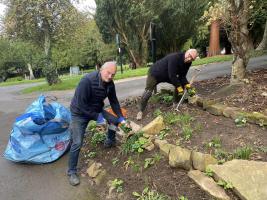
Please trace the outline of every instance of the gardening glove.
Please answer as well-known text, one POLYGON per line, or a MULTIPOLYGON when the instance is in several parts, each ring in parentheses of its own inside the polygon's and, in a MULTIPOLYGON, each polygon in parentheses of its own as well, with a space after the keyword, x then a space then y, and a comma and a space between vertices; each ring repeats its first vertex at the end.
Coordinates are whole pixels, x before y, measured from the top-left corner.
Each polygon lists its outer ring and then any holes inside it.
POLYGON ((190 87, 192 86, 190 84, 186 84, 185 87, 187 90, 189 96, 191 97, 195 95, 196 93, 196 91, 194 87, 190 87))
POLYGON ((178 96, 182 96, 184 91, 182 87, 183 86, 178 86, 180 87, 177 87, 178 96))
POLYGON ((119 122, 118 126, 122 126, 122 125, 128 128, 132 128, 130 127, 130 123, 123 117, 119 117, 118 120, 118 124, 119 122))
POLYGON ((102 113, 99 113, 98 116, 97 121, 96 121, 98 125, 102 125, 106 124, 106 122, 105 118, 104 118, 102 113))

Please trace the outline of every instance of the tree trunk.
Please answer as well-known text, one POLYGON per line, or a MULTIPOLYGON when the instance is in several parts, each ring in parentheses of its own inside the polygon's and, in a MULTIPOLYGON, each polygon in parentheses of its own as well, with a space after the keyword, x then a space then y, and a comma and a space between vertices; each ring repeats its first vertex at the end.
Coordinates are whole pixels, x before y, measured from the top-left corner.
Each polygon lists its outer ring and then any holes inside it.
POLYGON ((267 20, 266 20, 264 33, 263 38, 256 50, 263 50, 267 49, 267 20))
POLYGON ((52 65, 51 56, 52 58, 51 47, 51 39, 49 29, 49 23, 45 21, 44 24, 44 47, 46 58, 46 65, 44 69, 43 70, 46 77, 46 79, 49 85, 51 85, 56 84, 60 82, 56 68, 52 65))
POLYGON ((234 55, 234 60, 232 64, 231 82, 231 84, 235 84, 241 82, 244 77, 245 77, 246 73, 246 65, 244 59, 239 57, 238 55, 234 55))
POLYGON ((214 56, 216 55, 220 55, 220 47, 219 30, 220 24, 218 20, 216 20, 211 23, 210 38, 209 46, 208 57, 214 56))
POLYGON ((240 1, 242 0, 236 1, 228 0, 231 6, 229 10, 230 19, 229 23, 226 27, 227 30, 229 24, 231 30, 228 30, 229 41, 231 42, 234 55, 234 58, 232 66, 231 83, 231 84, 235 84, 240 82, 245 78, 246 72, 246 68, 249 60, 250 52, 249 38, 248 23, 249 17, 248 12, 249 2, 248 0, 240 1))
POLYGON ((31 80, 35 79, 32 68, 30 63, 27 64, 30 75, 29 76, 29 80, 31 80))

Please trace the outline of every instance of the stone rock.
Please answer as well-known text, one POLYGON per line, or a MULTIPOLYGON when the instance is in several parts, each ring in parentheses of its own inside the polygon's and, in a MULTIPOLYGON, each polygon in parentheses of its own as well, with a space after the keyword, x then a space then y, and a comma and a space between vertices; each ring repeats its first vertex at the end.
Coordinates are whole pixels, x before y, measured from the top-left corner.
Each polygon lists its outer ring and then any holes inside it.
POLYGON ((149 143, 151 144, 145 147, 146 150, 150 151, 154 150, 155 146, 153 143, 149 143))
POLYGON ((236 107, 227 107, 223 110, 223 114, 224 116, 229 118, 236 119, 240 114, 239 115, 240 109, 236 107))
POLYGON ((203 100, 203 109, 206 110, 208 106, 210 106, 216 103, 214 100, 203 100))
POLYGON ((228 162, 227 162, 222 165, 211 165, 207 166, 214 172, 214 178, 217 180, 221 179, 232 184, 234 188, 234 192, 243 200, 267 200, 267 162, 250 161, 244 160, 233 160, 228 162))
POLYGON ((214 115, 218 116, 222 115, 224 110, 226 107, 225 105, 221 104, 214 104, 212 105, 207 105, 206 110, 210 113, 214 115))
POLYGON ((160 152, 166 157, 169 157, 170 150, 171 148, 175 148, 177 146, 170 144, 164 144, 159 147, 160 148, 160 152))
POLYGON ((94 162, 94 163, 90 165, 90 166, 87 170, 87 175, 88 173, 89 177, 95 178, 102 170, 101 171, 102 165, 101 163, 94 162))
POLYGON ((130 125, 132 129, 133 132, 138 132, 141 128, 141 126, 132 121, 130 121, 130 125))
POLYGON ((221 200, 230 200, 230 198, 223 189, 219 186, 217 184, 212 178, 206 176, 201 172, 198 170, 192 170, 188 172, 188 176, 198 184, 203 190, 216 199, 221 200))
POLYGON ((204 99, 200 97, 198 99, 197 97, 196 105, 203 108, 203 105, 204 99))
POLYGON ((107 174, 106 170, 101 170, 99 174, 95 177, 94 182, 97 184, 95 185, 100 185, 104 180, 107 174))
POLYGON ((264 92, 260 95, 266 97, 267 97, 267 92, 264 92))
POLYGON ((201 101, 199 96, 195 95, 191 97, 189 95, 188 99, 188 103, 192 105, 196 105, 198 101, 201 101))
POLYGON ((199 170, 203 172, 205 171, 207 166, 211 164, 216 164, 218 163, 216 159, 212 156, 209 154, 205 154, 198 152, 192 151, 192 158, 193 168, 199 170))
POLYGON ((187 149, 176 146, 174 148, 170 148, 169 157, 169 164, 172 168, 173 167, 181 168, 186 170, 190 170, 192 167, 191 162, 192 164, 191 157, 191 151, 187 149))
POLYGON ((165 140, 154 139, 156 140, 154 142, 157 147, 161 147, 159 146, 165 144, 169 143, 165 140))
POLYGON ((261 125, 267 125, 267 116, 264 115, 264 114, 257 112, 253 112, 251 113, 243 113, 243 116, 251 123, 255 123, 261 125))
POLYGON ((164 122, 163 121, 163 117, 161 116, 159 116, 156 118, 151 122, 141 129, 141 131, 145 133, 145 134, 154 135, 158 134, 159 132, 165 128, 164 122))
POLYGON ((159 147, 160 151, 164 156, 168 158, 169 157, 169 153, 171 148, 175 148, 177 146, 168 143, 166 140, 162 140, 156 139, 155 141, 155 145, 159 147))

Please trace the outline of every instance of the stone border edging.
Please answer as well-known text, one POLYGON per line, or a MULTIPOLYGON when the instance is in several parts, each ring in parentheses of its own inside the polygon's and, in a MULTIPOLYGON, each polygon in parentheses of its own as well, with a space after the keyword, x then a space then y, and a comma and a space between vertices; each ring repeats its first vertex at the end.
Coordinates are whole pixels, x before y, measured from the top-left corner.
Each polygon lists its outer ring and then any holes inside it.
POLYGON ((239 117, 244 117, 248 122, 256 124, 262 126, 267 126, 267 116, 261 113, 257 112, 246 112, 241 109, 237 107, 230 107, 226 105, 217 102, 213 100, 205 99, 198 96, 194 96, 189 98, 189 103, 200 107, 207 111, 211 114, 218 116, 222 116, 234 119, 234 120, 238 118, 239 117))

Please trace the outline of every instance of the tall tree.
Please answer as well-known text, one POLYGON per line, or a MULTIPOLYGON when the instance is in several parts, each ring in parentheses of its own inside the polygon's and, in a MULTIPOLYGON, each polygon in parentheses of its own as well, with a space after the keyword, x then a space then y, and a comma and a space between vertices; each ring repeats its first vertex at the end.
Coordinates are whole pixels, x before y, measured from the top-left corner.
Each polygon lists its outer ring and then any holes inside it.
POLYGON ((147 45, 149 33, 149 26, 151 21, 157 16, 155 12, 156 8, 160 8, 160 1, 154 2, 146 0, 112 0, 108 1, 104 0, 96 0, 96 4, 97 6, 95 18, 98 26, 102 34, 105 41, 112 41, 116 34, 119 34, 121 39, 122 44, 131 58, 131 59, 138 67, 146 63, 147 55, 148 57, 147 45))
POLYGON ((16 37, 21 38, 25 40, 31 41, 39 45, 44 49, 45 55, 45 66, 43 70, 49 85, 55 84, 60 81, 55 67, 52 62, 52 52, 51 50, 55 42, 61 38, 64 35, 70 32, 75 26, 75 22, 76 10, 71 3, 70 0, 2 0, 8 7, 7 14, 5 20, 5 27, 7 34, 11 37, 16 37))
POLYGON ((160 54, 164 55, 170 52, 181 50, 181 48, 188 39, 193 37, 196 34, 198 26, 198 19, 202 16, 204 11, 207 6, 207 0, 193 0, 189 1, 183 0, 167 0, 162 2, 161 3, 160 10, 156 12, 158 16, 157 15, 156 21, 156 25, 157 45, 160 50, 160 54))

